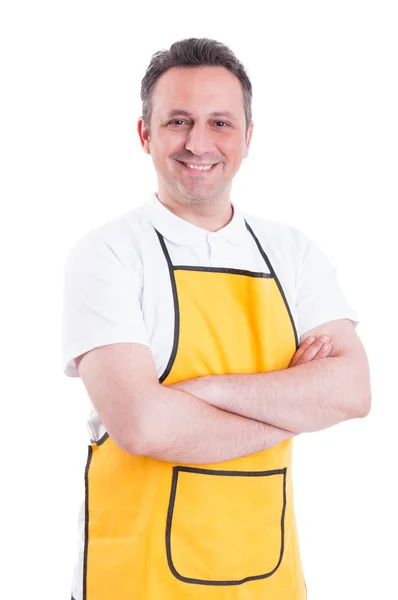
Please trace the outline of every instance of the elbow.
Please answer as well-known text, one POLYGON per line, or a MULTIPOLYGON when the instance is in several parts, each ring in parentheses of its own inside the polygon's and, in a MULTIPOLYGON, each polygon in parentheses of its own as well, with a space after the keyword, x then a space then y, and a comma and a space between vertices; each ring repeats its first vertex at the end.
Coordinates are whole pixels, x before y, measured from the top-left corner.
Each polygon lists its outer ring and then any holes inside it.
POLYGON ((117 446, 129 454, 135 456, 139 456, 143 455, 143 445, 138 435, 134 433, 130 432, 110 431, 112 430, 108 429, 108 433, 113 440, 117 446))
POLYGON ((370 385, 365 387, 362 391, 357 393, 354 405, 352 411, 351 418, 364 418, 369 415, 371 409, 372 401, 372 397, 370 385))
POLYGON ((363 418, 369 415, 371 410, 372 402, 372 394, 370 373, 368 363, 366 363, 366 368, 363 374, 362 378, 363 386, 363 390, 361 396, 361 401, 359 404, 359 418, 363 418))
POLYGON ((371 408, 371 393, 369 389, 369 392, 363 396, 361 400, 358 404, 356 418, 364 418, 369 415, 371 408))
POLYGON ((136 456, 143 456, 146 454, 144 449, 144 445, 140 439, 138 437, 130 436, 129 440, 125 440, 124 446, 120 446, 131 455, 136 456))
POLYGON ((131 427, 129 435, 125 441, 126 445, 126 450, 132 455, 137 456, 156 457, 161 451, 163 447, 164 436, 162 434, 164 428, 159 425, 154 414, 151 414, 151 419, 148 421, 143 414, 142 419, 138 425, 131 427))
POLYGON ((369 415, 372 403, 372 396, 370 374, 368 362, 365 356, 359 363, 350 387, 354 394, 355 400, 353 403, 352 418, 364 418, 369 415))
POLYGON ((141 399, 136 410, 132 411, 130 415, 125 417, 123 421, 119 423, 118 436, 114 438, 116 443, 123 449, 133 456, 144 456, 151 457, 159 452, 162 448, 167 439, 167 429, 164 415, 161 409, 163 405, 158 395, 155 392, 151 397, 150 402, 145 398, 141 399))
POLYGON ((119 427, 108 428, 108 433, 115 443, 123 450, 129 454, 135 456, 147 456, 148 444, 146 439, 142 432, 142 428, 127 420, 119 427))
POLYGON ((164 446, 159 438, 155 443, 148 438, 138 438, 138 436, 135 440, 131 440, 127 449, 128 453, 134 456, 144 456, 148 458, 153 458, 160 459, 162 455, 165 448, 165 444, 164 446))
POLYGON ((126 445, 126 449, 129 454, 136 456, 144 456, 151 457, 154 447, 154 445, 151 440, 151 436, 146 433, 142 427, 137 427, 132 429, 128 437, 125 441, 126 445))
POLYGON ((156 453, 156 447, 151 441, 148 437, 142 435, 140 436, 137 435, 135 438, 130 440, 129 447, 129 453, 135 456, 155 457, 156 453))

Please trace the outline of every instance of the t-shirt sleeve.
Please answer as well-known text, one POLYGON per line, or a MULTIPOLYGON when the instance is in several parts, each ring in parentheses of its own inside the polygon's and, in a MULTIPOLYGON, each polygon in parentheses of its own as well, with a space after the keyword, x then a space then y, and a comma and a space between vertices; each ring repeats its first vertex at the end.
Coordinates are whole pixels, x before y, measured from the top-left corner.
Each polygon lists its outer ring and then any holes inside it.
POLYGON ((296 307, 299 338, 313 328, 329 321, 346 318, 351 320, 355 328, 359 321, 358 316, 349 303, 340 286, 336 270, 323 251, 305 236, 301 234, 300 246, 302 251, 298 253, 301 258, 297 281, 297 302, 296 307))
POLYGON ((150 347, 149 338, 145 325, 140 303, 140 291, 137 279, 122 263, 112 248, 102 240, 94 236, 88 235, 76 242, 67 258, 64 269, 63 326, 63 372, 69 377, 79 377, 74 358, 94 348, 109 344, 129 342, 139 343, 150 347))

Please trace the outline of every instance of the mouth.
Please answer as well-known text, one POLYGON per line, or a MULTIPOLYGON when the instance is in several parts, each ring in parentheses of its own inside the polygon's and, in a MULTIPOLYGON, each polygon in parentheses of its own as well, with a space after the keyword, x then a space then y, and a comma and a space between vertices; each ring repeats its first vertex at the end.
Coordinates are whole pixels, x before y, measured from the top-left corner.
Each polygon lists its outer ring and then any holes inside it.
POLYGON ((219 163, 203 165, 191 163, 187 163, 177 160, 176 161, 184 170, 192 175, 206 175, 215 170, 219 163))

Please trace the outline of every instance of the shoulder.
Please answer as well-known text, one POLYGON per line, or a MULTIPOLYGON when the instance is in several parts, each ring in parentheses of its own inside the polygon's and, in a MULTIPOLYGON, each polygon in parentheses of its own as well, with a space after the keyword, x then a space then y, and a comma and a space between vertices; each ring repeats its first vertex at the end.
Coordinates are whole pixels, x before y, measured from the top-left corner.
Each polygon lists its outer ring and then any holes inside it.
POLYGON ((309 294, 308 290, 318 286, 335 275, 336 271, 326 254, 301 230, 293 226, 251 215, 247 213, 242 213, 244 217, 256 236, 262 248, 268 257, 282 283, 295 303, 299 301, 300 297, 309 294))
POLYGON ((306 255, 313 247, 313 243, 310 239, 304 232, 293 226, 280 222, 270 220, 241 211, 242 215, 255 234, 264 250, 279 258, 283 261, 292 260, 295 264, 300 263, 304 260, 306 255))
POLYGON ((148 222, 141 213, 141 207, 137 207, 118 216, 88 231, 73 243, 66 258, 65 267, 81 262, 90 263, 109 261, 118 262, 124 267, 129 268, 135 263, 140 261, 146 241, 153 231, 148 222))

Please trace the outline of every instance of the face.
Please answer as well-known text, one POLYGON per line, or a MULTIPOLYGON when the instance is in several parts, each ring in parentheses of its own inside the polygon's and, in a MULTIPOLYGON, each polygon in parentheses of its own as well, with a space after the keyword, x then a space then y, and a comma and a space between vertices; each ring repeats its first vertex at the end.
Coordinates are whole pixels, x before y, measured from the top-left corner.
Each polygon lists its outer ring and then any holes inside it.
POLYGON ((247 136, 243 92, 240 81, 228 70, 223 67, 206 67, 193 68, 171 68, 159 78, 153 92, 152 113, 149 131, 141 118, 138 123, 138 130, 144 151, 151 155, 158 177, 159 195, 161 199, 170 203, 176 202, 180 204, 209 203, 228 201, 233 178, 239 169, 243 159, 247 156, 251 139, 253 123, 249 125, 247 136))

